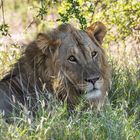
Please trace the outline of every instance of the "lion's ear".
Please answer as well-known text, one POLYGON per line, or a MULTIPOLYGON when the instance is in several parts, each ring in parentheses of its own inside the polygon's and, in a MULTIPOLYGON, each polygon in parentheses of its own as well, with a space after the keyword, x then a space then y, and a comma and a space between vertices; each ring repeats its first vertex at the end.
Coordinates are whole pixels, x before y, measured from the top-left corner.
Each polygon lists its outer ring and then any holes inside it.
POLYGON ((106 33, 106 26, 101 22, 99 21, 94 23, 89 27, 88 27, 86 32, 87 32, 90 37, 95 40, 98 41, 99 44, 101 45, 103 41, 103 39, 106 33))
POLYGON ((45 53, 48 47, 49 40, 46 34, 42 33, 39 33, 36 38, 36 42, 37 46, 40 50, 42 50, 43 53, 45 53))
POLYGON ((57 39, 53 39, 47 36, 47 34, 43 33, 39 33, 37 36, 36 40, 37 46, 41 51, 42 49, 43 54, 44 52, 45 54, 50 52, 51 50, 51 53, 55 51, 58 45, 59 47, 60 43, 60 40, 57 39))

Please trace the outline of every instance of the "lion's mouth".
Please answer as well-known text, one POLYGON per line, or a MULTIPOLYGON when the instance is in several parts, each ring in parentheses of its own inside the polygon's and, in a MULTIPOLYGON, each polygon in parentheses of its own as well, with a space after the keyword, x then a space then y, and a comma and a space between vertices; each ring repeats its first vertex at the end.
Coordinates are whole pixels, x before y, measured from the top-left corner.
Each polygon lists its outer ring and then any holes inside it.
POLYGON ((87 85, 82 87, 82 91, 83 90, 87 93, 83 96, 87 99, 90 100, 90 99, 99 98, 100 97, 102 93, 100 88, 96 87, 96 85, 91 84, 93 83, 88 83, 87 85))
POLYGON ((79 89, 85 93, 84 96, 87 100, 90 100, 99 98, 103 95, 102 94, 103 81, 96 81, 94 84, 90 82, 87 82, 83 84, 80 84, 78 85, 79 89))
POLYGON ((96 86, 90 83, 86 83, 88 84, 80 84, 76 86, 80 87, 78 88, 84 91, 90 92, 94 90, 97 90, 99 88, 95 87, 96 86))
POLYGON ((88 92, 93 92, 93 91, 98 89, 96 88, 94 83, 94 86, 92 83, 88 83, 85 90, 88 92))

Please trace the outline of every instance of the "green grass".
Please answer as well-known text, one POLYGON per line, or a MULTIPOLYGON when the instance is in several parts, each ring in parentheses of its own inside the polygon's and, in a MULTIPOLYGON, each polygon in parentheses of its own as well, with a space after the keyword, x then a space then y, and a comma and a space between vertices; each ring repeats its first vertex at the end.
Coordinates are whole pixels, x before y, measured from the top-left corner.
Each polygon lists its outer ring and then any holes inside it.
POLYGON ((56 106, 52 112, 44 111, 37 117, 33 120, 30 119, 26 117, 16 118, 14 118, 14 123, 10 124, 5 123, 4 119, 0 119, 0 139, 3 140, 20 140, 25 139, 32 140, 45 140, 49 139, 60 140, 78 140, 76 139, 85 140, 132 140, 139 140, 140 136, 140 133, 138 128, 138 124, 135 120, 135 116, 129 117, 128 117, 126 112, 125 112, 123 108, 111 109, 110 105, 106 105, 102 111, 98 114, 91 110, 80 112, 72 116, 69 116, 67 110, 66 112, 65 108, 60 105, 61 106, 56 106))

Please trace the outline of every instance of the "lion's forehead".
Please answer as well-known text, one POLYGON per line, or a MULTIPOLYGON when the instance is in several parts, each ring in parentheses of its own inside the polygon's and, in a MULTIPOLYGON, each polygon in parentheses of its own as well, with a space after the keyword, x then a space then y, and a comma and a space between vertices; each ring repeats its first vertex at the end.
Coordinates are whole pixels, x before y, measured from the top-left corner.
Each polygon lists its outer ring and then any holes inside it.
POLYGON ((78 30, 74 30, 76 31, 74 32, 68 33, 70 32, 65 33, 65 34, 62 39, 63 42, 63 40, 66 41, 71 42, 71 45, 73 43, 86 45, 93 42, 91 40, 90 38, 87 34, 86 32, 78 30))
POLYGON ((73 49, 78 52, 82 51, 81 50, 82 48, 85 52, 85 50, 90 51, 92 50, 90 49, 96 48, 97 50, 97 46, 95 44, 87 34, 86 32, 80 30, 76 30, 73 32, 69 32, 63 33, 62 37, 61 35, 62 47, 66 49, 66 50, 71 49, 73 49))

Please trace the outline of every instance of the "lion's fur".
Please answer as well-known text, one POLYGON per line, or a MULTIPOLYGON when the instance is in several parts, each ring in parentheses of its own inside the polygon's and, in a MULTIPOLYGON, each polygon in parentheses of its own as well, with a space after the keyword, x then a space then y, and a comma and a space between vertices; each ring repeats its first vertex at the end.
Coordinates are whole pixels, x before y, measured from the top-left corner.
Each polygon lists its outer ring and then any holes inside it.
MULTIPOLYGON (((96 107, 101 103, 102 104, 105 98, 107 89, 109 82, 109 73, 108 66, 105 53, 101 46, 101 42, 95 36, 91 34, 94 29, 88 28, 87 32, 80 31, 76 29, 72 26, 68 24, 62 24, 57 28, 52 31, 49 31, 45 34, 38 34, 37 38, 26 47, 25 51, 8 75, 3 78, 0 82, 0 110, 4 110, 7 116, 12 110, 11 103, 18 102, 22 103, 23 105, 28 104, 28 98, 31 97, 32 101, 31 103, 33 107, 36 105, 37 97, 37 93, 43 92, 44 89, 56 95, 60 100, 65 101, 72 107, 79 103, 79 97, 82 93, 74 84, 80 84, 75 82, 72 78, 80 75, 85 72, 85 75, 90 75, 92 69, 89 64, 86 70, 83 67, 83 71, 80 71, 80 68, 76 70, 78 71, 77 75, 73 75, 68 68, 69 67, 64 66, 61 70, 61 64, 64 59, 60 59, 60 55, 67 55, 67 54, 60 52, 59 46, 66 47, 65 44, 71 45, 74 41, 74 45, 78 46, 82 54, 86 55, 82 46, 89 41, 83 38, 87 38, 87 33, 94 44, 99 47, 100 71, 96 69, 95 73, 100 73, 104 80, 104 85, 102 95, 98 98, 93 99, 92 101, 96 107), (71 39, 70 41, 68 37, 66 37, 70 35, 71 39), (68 75, 65 74, 69 71, 68 75), (89 67, 89 72, 88 70, 89 67)), ((99 38, 105 36, 100 34, 99 38)), ((64 52, 64 49, 60 50, 64 52)), ((70 65, 69 63, 65 65, 70 65)), ((76 52, 71 52, 74 53, 76 52)))

